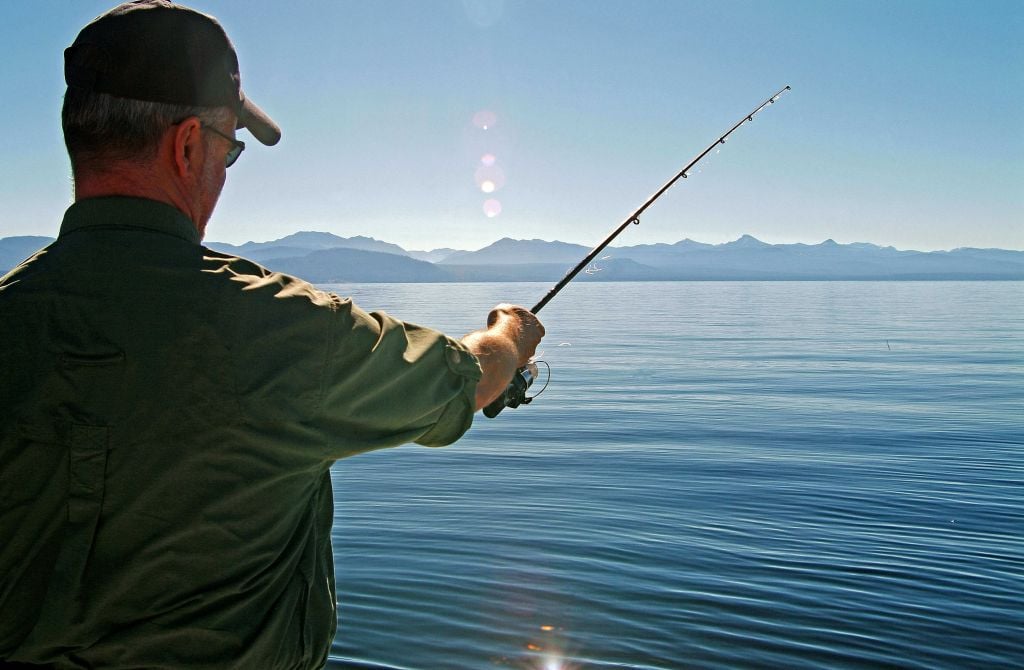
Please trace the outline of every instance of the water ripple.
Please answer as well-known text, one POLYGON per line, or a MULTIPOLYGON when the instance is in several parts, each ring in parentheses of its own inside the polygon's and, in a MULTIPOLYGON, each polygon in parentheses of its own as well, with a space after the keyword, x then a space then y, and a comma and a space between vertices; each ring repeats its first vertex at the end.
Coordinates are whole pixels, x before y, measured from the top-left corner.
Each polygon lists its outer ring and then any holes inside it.
MULTIPOLYGON (((481 419, 460 444, 443 450, 404 448, 360 456, 335 465, 335 545, 340 623, 331 666, 431 669, 525 668, 543 670, 586 668, 1024 668, 1024 423, 1024 319, 1018 283, 764 284, 760 283, 582 285, 544 313, 550 339, 574 344, 551 352, 556 378, 541 400, 489 422, 481 419), (605 323, 608 303, 628 304, 643 334, 624 341, 605 323)), ((458 332, 474 328, 453 309, 547 288, 530 285, 458 285, 409 286, 356 287, 408 319, 421 307, 427 324, 458 332), (435 314, 438 305, 453 305, 452 315, 435 314)))

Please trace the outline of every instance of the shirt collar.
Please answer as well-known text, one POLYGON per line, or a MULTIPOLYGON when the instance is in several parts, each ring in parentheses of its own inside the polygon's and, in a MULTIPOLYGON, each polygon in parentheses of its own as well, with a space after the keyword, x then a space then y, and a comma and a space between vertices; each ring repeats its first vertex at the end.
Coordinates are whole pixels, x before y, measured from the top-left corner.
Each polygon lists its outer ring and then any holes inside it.
POLYGON ((198 245, 201 241, 201 236, 191 220, 171 205, 157 201, 142 198, 119 196, 111 196, 85 199, 74 203, 65 213, 58 237, 89 228, 122 229, 140 229, 172 235, 198 245))

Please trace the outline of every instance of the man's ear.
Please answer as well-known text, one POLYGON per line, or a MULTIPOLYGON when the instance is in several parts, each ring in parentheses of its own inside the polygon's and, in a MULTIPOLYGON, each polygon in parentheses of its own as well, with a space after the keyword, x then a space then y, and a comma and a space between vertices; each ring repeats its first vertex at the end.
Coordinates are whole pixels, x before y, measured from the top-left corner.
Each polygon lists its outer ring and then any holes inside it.
POLYGON ((179 178, 186 179, 194 178, 200 173, 205 151, 201 130, 201 123, 198 117, 193 116, 186 119, 170 129, 172 136, 166 139, 172 140, 174 168, 176 174, 179 178))

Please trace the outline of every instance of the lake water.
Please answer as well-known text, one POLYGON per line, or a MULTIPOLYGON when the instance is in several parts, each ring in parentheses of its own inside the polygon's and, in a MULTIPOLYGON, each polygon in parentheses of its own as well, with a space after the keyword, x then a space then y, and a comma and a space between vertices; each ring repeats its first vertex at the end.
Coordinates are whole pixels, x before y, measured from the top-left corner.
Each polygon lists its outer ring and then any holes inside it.
MULTIPOLYGON (((1024 284, 1017 282, 579 283, 572 284, 541 313, 549 334, 541 348, 552 369, 551 386, 532 404, 476 423, 464 440, 443 450, 409 446, 362 455, 336 464, 335 548, 340 619, 330 667, 384 667, 414 669, 737 668, 1024 668, 1024 284)), ((364 306, 460 335, 482 325, 488 307, 505 300, 531 305, 548 290, 545 284, 332 285, 364 306)))

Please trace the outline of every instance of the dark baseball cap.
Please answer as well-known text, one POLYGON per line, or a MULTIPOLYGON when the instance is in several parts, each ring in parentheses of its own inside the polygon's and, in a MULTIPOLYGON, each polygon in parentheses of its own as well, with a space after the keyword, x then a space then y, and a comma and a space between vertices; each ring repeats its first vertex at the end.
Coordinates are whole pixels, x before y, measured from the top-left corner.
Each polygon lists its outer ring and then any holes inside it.
POLYGON ((137 0, 120 5, 98 17, 81 31, 73 44, 65 52, 65 78, 68 86, 135 100, 194 106, 231 108, 238 117, 237 128, 246 128, 264 145, 274 145, 280 140, 281 132, 275 122, 242 92, 236 53, 224 30, 213 17, 166 0, 137 0))

